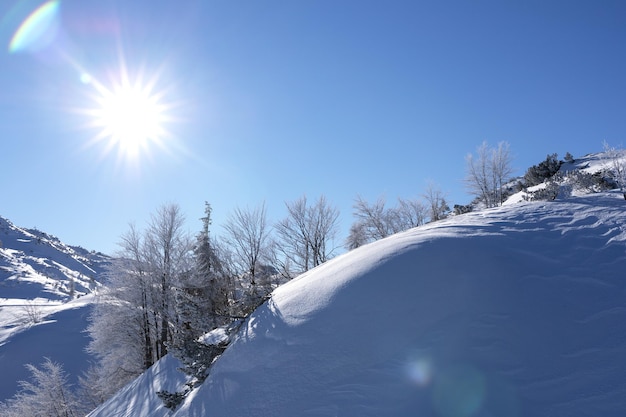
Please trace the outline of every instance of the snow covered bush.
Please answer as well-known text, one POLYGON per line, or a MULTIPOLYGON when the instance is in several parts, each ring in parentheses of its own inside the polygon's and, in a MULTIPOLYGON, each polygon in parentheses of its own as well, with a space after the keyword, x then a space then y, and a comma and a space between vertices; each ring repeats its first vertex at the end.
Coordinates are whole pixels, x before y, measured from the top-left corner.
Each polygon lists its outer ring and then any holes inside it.
POLYGON ((40 306, 33 300, 31 300, 26 302, 22 308, 23 315, 28 324, 33 325, 41 322, 43 317, 43 313, 40 306))
POLYGON ((4 417, 23 417, 27 416, 38 417, 77 417, 84 414, 79 405, 78 401, 68 386, 68 378, 61 365, 46 358, 43 364, 39 368, 31 364, 26 366, 31 373, 31 381, 19 381, 20 390, 13 398, 0 405, 0 414, 4 417))

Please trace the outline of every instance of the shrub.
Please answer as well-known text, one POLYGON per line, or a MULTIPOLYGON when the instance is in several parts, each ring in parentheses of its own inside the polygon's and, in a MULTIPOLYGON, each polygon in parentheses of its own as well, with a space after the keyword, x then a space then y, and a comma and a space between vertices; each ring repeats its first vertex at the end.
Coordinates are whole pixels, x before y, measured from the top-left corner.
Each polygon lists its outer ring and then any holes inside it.
POLYGON ((562 161, 559 161, 556 153, 547 156, 546 159, 540 163, 529 168, 525 174, 524 177, 526 187, 529 187, 543 183, 547 179, 551 178, 559 171, 562 161))

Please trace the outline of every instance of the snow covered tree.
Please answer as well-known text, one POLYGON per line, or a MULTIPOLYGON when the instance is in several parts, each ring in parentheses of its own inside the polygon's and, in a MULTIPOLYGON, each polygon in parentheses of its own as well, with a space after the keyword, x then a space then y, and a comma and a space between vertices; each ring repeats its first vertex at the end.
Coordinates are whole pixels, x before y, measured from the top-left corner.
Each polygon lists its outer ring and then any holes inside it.
POLYGON ((205 215, 202 219, 202 228, 197 236, 193 251, 194 266, 191 275, 186 275, 179 288, 178 296, 185 295, 194 303, 198 305, 198 314, 204 316, 195 318, 196 320, 205 324, 196 323, 195 327, 201 327, 200 331, 205 332, 225 323, 230 315, 230 304, 233 297, 233 285, 231 273, 224 265, 220 245, 210 235, 212 208, 210 204, 205 201, 205 215))
MULTIPOLYGON (((231 306, 234 294, 232 280, 222 266, 218 246, 210 235, 211 215, 212 209, 209 203, 205 203, 205 216, 201 218, 202 228, 197 237, 193 251, 194 267, 186 274, 182 274, 176 285, 174 301, 177 325, 169 345, 171 353, 183 363, 182 371, 191 377, 190 386, 201 382, 206 378, 206 373, 214 358, 222 352, 225 346, 215 346, 200 341, 201 336, 219 327, 229 325, 233 320, 231 306)), ((178 393, 162 393, 162 399, 173 404, 182 397, 178 393)))
POLYGON ((352 250, 364 245, 371 241, 369 237, 368 232, 364 223, 359 221, 353 223, 350 227, 348 235, 345 246, 348 250, 352 250))
POLYGON ((369 242, 382 239, 392 234, 396 233, 395 220, 395 212, 385 207, 386 203, 385 199, 381 197, 371 204, 364 200, 361 196, 357 196, 353 206, 355 216, 360 226, 354 228, 353 231, 361 233, 365 235, 365 240, 369 242))
POLYGON ((98 360, 97 373, 102 380, 106 391, 101 390, 100 395, 108 396, 138 375, 167 353, 167 347, 173 335, 177 320, 174 303, 174 287, 182 277, 189 274, 192 267, 192 241, 182 228, 184 219, 177 205, 164 205, 153 215, 147 229, 142 234, 133 226, 122 238, 120 255, 114 261, 107 275, 107 281, 93 310, 88 330, 91 340, 88 349, 98 360))
POLYGON ((428 214, 428 209, 424 203, 416 199, 406 199, 398 198, 398 206, 395 211, 396 211, 397 222, 401 230, 406 230, 423 225, 426 221, 428 214))
POLYGON ((608 162, 608 176, 615 181, 617 186, 623 194, 625 200, 626 198, 626 151, 609 146, 606 140, 603 145, 605 156, 608 162))
POLYGON ((326 199, 322 194, 314 205, 309 205, 305 195, 292 203, 285 203, 288 213, 287 217, 275 225, 275 230, 277 235, 276 248, 283 257, 283 265, 290 265, 289 274, 296 273, 301 273, 321 264, 331 258, 335 248, 332 245, 338 231, 338 223, 339 211, 328 203, 326 199))
POLYGON ((96 357, 97 363, 92 370, 92 382, 99 381, 98 386, 84 387, 95 392, 94 397, 106 399, 149 367, 156 361, 154 341, 156 337, 153 319, 153 291, 143 248, 143 238, 135 226, 131 225, 129 231, 121 237, 120 246, 122 250, 119 257, 112 262, 106 275, 106 284, 99 293, 90 316, 90 322, 87 330, 91 339, 87 351, 96 357))
POLYGON ((427 209, 429 213, 430 221, 432 222, 440 220, 446 218, 450 210, 443 193, 434 183, 430 182, 428 185, 426 190, 423 195, 428 205, 427 209))
POLYGON ((346 243, 347 249, 353 249, 367 243, 375 241, 405 230, 424 224, 427 216, 427 207, 420 201, 416 199, 412 200, 399 198, 397 207, 385 207, 386 203, 383 197, 378 198, 375 203, 370 204, 358 195, 353 206, 356 220, 351 226, 346 243))
POLYGON ((234 212, 227 221, 224 227, 226 233, 225 240, 234 253, 234 261, 239 273, 246 274, 250 277, 251 285, 256 285, 256 279, 259 272, 259 266, 263 258, 267 254, 269 231, 267 224, 267 219, 265 203, 253 209, 245 209, 236 208, 234 212))
POLYGON ((81 406, 87 411, 95 409, 112 395, 110 388, 106 385, 105 380, 101 375, 101 371, 105 368, 98 366, 92 365, 78 377, 79 386, 76 395, 80 400, 81 406))
POLYGON ((469 154, 466 157, 467 172, 466 181, 469 191, 477 197, 484 203, 486 207, 494 207, 502 204, 504 200, 504 183, 512 172, 510 151, 508 142, 501 142, 494 148, 489 147, 488 142, 484 142, 476 149, 476 156, 469 154))
POLYGON ((157 289, 155 296, 155 307, 160 322, 157 326, 158 332, 155 345, 157 360, 167 354, 167 345, 170 340, 175 322, 174 301, 174 288, 181 277, 189 273, 192 266, 191 262, 192 242, 188 235, 183 231, 184 217, 181 213, 178 205, 167 205, 161 207, 152 218, 145 238, 148 258, 154 285, 157 289))
POLYGON ((54 362, 46 357, 44 362, 39 368, 31 364, 25 365, 31 373, 31 381, 19 381, 20 390, 15 396, 4 404, 0 404, 0 414, 4 417, 77 417, 84 414, 80 408, 78 401, 70 389, 67 375, 60 364, 54 362))

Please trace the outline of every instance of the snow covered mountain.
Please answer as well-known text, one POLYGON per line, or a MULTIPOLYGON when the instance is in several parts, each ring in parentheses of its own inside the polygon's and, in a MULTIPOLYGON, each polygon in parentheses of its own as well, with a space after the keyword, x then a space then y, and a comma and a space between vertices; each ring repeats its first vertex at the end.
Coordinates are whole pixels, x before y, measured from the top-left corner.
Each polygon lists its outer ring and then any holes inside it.
POLYGON ((93 417, 126 416, 140 417, 241 416, 436 416, 440 417, 501 416, 623 416, 626 405, 626 204, 622 194, 614 191, 585 195, 572 194, 556 201, 522 202, 454 217, 404 232, 362 247, 334 259, 278 288, 269 300, 250 316, 226 351, 216 360, 206 381, 193 391, 173 414, 162 406, 155 391, 180 389, 184 381, 173 358, 165 358, 88 416, 93 417))
POLYGON ((0 380, 0 402, 10 397, 17 391, 17 381, 28 379, 29 374, 24 365, 31 363, 37 366, 47 357, 64 365, 65 370, 75 379, 86 367, 89 358, 84 350, 88 339, 83 332, 92 298, 91 294, 99 285, 99 277, 110 260, 106 255, 66 245, 57 238, 40 231, 18 227, 0 216, 0 366, 3 376, 0 380))

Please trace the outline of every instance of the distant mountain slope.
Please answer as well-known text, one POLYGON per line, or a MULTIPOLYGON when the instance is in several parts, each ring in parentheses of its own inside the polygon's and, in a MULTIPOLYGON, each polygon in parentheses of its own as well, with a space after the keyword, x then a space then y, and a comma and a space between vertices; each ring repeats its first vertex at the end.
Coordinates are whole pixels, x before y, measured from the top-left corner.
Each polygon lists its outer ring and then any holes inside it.
MULTIPOLYGON (((253 313, 225 353, 216 361, 206 382, 195 390, 173 415, 177 417, 221 416, 289 417, 298 416, 427 416, 450 417, 497 416, 607 417, 622 416, 626 407, 626 209, 622 194, 609 192, 570 198, 564 201, 522 203, 458 216, 395 235, 340 256, 278 288, 270 300, 253 313)), ((89 417, 130 416, 170 416, 154 397, 155 387, 181 384, 172 374, 175 365, 165 361, 151 369, 94 412, 89 417)))
POLYGON ((0 380, 0 402, 16 394, 19 380, 27 379, 29 374, 23 365, 30 363, 38 366, 47 357, 61 363, 74 381, 88 365, 88 357, 85 350, 88 340, 87 335, 83 332, 93 298, 90 294, 99 287, 100 277, 110 260, 106 255, 67 245, 55 237, 40 231, 18 227, 0 216, 0 366, 2 373, 0 380))
POLYGON ((56 238, 38 230, 26 229, 15 226, 8 220, 0 217, 0 298, 12 298, 33 299, 39 297, 52 300, 64 300, 89 293, 97 286, 96 278, 103 270, 109 259, 106 255, 94 252, 89 252, 82 248, 69 246, 61 242, 56 238))

